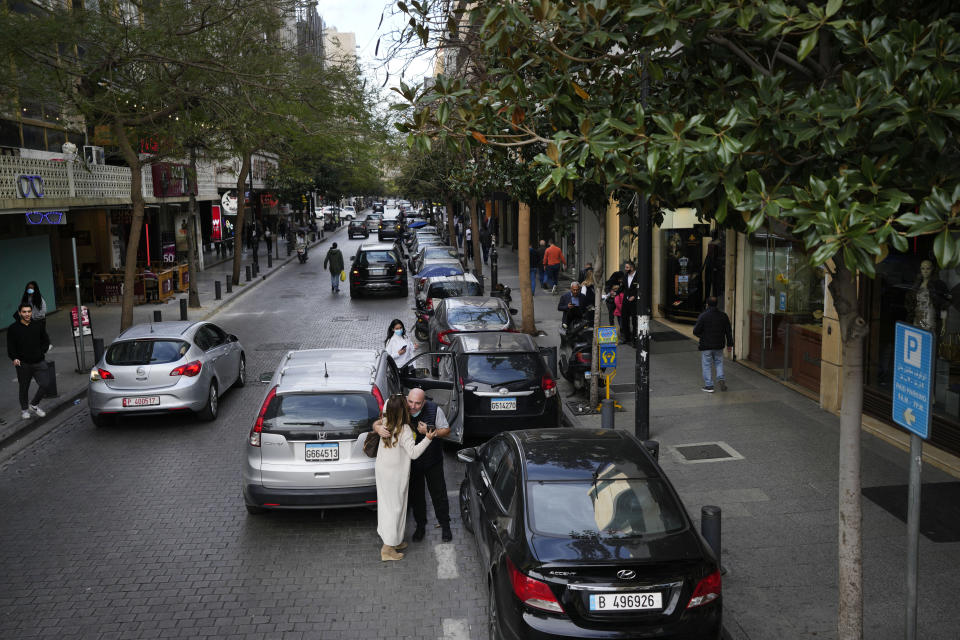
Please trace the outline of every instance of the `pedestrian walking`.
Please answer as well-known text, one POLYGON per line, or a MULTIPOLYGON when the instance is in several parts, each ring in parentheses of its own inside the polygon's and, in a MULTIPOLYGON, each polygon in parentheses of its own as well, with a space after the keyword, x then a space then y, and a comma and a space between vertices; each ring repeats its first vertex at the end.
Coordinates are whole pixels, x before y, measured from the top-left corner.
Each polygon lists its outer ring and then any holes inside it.
POLYGON ((595 305, 596 299, 594 273, 592 267, 590 267, 581 272, 580 284, 582 293, 586 300, 586 306, 590 306, 595 305))
POLYGON ((266 252, 268 256, 271 253, 272 247, 272 235, 269 226, 267 226, 264 231, 263 237, 266 247, 266 252))
POLYGON ((384 345, 386 349, 393 358, 398 368, 402 367, 414 357, 415 345, 406 333, 404 325, 400 319, 395 319, 390 323, 384 345))
POLYGON ((551 292, 555 294, 559 278, 560 269, 566 267, 566 260, 561 250, 555 243, 552 238, 544 252, 543 264, 548 275, 548 285, 552 287, 551 292))
POLYGON ((711 365, 715 368, 717 385, 721 391, 727 391, 723 366, 723 350, 725 345, 732 354, 733 340, 731 325, 728 315, 724 312, 718 309, 718 299, 714 295, 707 298, 707 306, 705 311, 699 315, 693 330, 694 335, 699 338, 699 347, 704 385, 701 390, 713 394, 714 388, 711 365))
POLYGON ((538 276, 542 271, 542 260, 536 248, 531 244, 529 247, 529 269, 530 281, 531 295, 535 295, 536 286, 538 281, 538 276))
POLYGON ((332 293, 339 293, 340 289, 340 283, 343 279, 344 263, 343 256, 335 241, 325 256, 323 267, 329 269, 331 281, 331 287, 332 293))
MULTIPOLYGON (((30 306, 32 311, 32 318, 31 322, 36 324, 45 330, 46 322, 47 306, 36 281, 31 281, 26 284, 21 298, 20 305, 26 304, 30 306)), ((13 314, 13 320, 19 320, 19 306, 18 311, 13 314)))
POLYGON ((487 264, 491 245, 491 235, 486 223, 484 223, 479 230, 480 236, 480 242, 482 251, 482 255, 484 264, 487 264))
POLYGON ((377 531, 383 542, 380 553, 381 561, 393 561, 402 559, 404 554, 399 552, 407 546, 403 539, 405 533, 411 461, 421 456, 430 445, 436 432, 428 431, 420 444, 416 443, 415 431, 410 427, 411 419, 406 400, 398 393, 387 400, 382 417, 374 423, 374 429, 382 438, 375 461, 375 473, 377 492, 377 531), (382 435, 384 429, 388 436, 382 435))
POLYGON ((22 303, 18 309, 18 319, 9 326, 7 333, 7 345, 8 355, 16 369, 19 391, 19 400, 23 419, 29 419, 31 412, 41 418, 47 414, 40 408, 39 404, 43 397, 48 394, 50 384, 48 363, 44 359, 50 343, 47 333, 41 325, 32 322, 32 307, 28 304, 22 303), (36 380, 38 388, 28 405, 28 394, 31 380, 36 380))
POLYGON ((637 279, 634 263, 628 260, 624 262, 622 270, 614 273, 606 282, 605 287, 609 292, 616 286, 624 295, 621 311, 621 324, 622 328, 620 339, 621 343, 632 342, 637 333, 636 320, 636 301, 639 294, 640 283, 637 279))
POLYGON ((465 249, 466 254, 468 259, 473 259, 472 227, 466 226, 464 233, 465 249))

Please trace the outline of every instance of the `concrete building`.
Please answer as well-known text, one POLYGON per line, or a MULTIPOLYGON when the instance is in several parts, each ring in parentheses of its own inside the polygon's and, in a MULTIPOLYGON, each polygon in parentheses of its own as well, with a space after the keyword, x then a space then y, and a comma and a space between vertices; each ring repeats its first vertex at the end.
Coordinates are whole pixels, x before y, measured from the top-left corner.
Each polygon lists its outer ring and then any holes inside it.
POLYGON ((330 26, 326 26, 323 31, 323 42, 326 59, 330 64, 345 66, 357 63, 356 44, 356 37, 354 33, 350 32, 340 32, 334 27, 330 26))

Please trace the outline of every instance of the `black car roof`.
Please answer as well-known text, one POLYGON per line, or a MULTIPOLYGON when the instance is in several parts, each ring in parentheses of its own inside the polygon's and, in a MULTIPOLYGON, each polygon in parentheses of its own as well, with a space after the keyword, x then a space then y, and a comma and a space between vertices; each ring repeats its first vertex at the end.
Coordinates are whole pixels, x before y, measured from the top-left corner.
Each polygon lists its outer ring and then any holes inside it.
POLYGON ((501 352, 527 352, 538 353, 537 347, 531 336, 526 334, 509 332, 482 332, 480 333, 470 333, 456 334, 452 337, 460 342, 465 353, 501 352))
POLYGON ((628 478, 660 478, 660 473, 638 440, 624 431, 589 429, 538 429, 513 432, 525 462, 527 480, 531 482, 571 480, 590 481, 602 473, 606 478, 612 475, 628 478))

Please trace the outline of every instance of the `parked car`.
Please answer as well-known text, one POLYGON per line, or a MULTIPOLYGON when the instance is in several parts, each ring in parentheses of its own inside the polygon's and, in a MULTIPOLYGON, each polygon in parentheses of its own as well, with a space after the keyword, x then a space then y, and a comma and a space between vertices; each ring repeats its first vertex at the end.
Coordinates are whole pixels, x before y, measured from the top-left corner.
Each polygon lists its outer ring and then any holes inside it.
POLYGON ((411 256, 418 254, 425 246, 445 246, 443 240, 434 235, 417 235, 408 249, 411 256))
POLYGON ((358 237, 368 238, 370 233, 364 221, 356 220, 351 220, 348 226, 348 238, 351 239, 358 237))
POLYGON ((244 386, 246 378, 245 351, 237 337, 228 333, 213 323, 177 321, 139 324, 126 329, 113 341, 90 371, 88 389, 88 402, 91 418, 95 425, 104 426, 114 419, 149 414, 166 414, 191 410, 205 420, 213 420, 218 416, 221 394, 234 386, 244 386))
POLYGON ((352 222, 356 218, 357 214, 355 207, 351 205, 347 205, 342 208, 340 213, 342 218, 352 222))
POLYGON ((382 411, 384 399, 402 391, 395 364, 384 350, 340 349, 314 349, 286 352, 273 374, 248 438, 242 463, 242 491, 247 511, 254 515, 272 509, 334 508, 339 507, 372 507, 376 505, 375 461, 363 453, 363 441, 382 411))
MULTIPOLYGON (((483 332, 451 335, 449 350, 457 369, 456 391, 460 396, 459 418, 465 438, 488 437, 506 430, 525 428, 555 428, 560 426, 561 410, 557 384, 547 368, 539 347, 529 335, 509 332, 483 332)), ((440 362, 440 367, 449 366, 450 360, 440 362)))
POLYGON ((500 434, 479 447, 462 449, 457 457, 467 465, 458 500, 464 526, 473 533, 488 592, 489 637, 514 640, 533 638, 673 638, 720 639, 722 630, 721 574, 717 559, 699 535, 671 483, 641 442, 627 431, 558 429, 514 431, 500 434))
POLYGON ((395 240, 399 239, 401 233, 402 225, 398 219, 389 219, 385 217, 378 226, 378 239, 382 242, 388 240, 395 240))
POLYGON ((460 275, 437 276, 422 278, 422 282, 418 282, 415 295, 418 307, 431 311, 440 300, 453 297, 476 296, 482 296, 482 287, 474 274, 464 273, 460 275))
POLYGON ((444 245, 425 245, 420 247, 420 251, 413 255, 410 260, 411 270, 415 273, 419 272, 422 268, 425 261, 436 259, 445 260, 452 259, 459 262, 460 257, 456 248, 444 245))
POLYGON ((434 305, 434 311, 429 321, 429 343, 431 351, 441 351, 449 347, 452 334, 464 332, 495 331, 514 331, 516 327, 511 316, 516 313, 516 309, 510 309, 505 301, 499 298, 478 296, 476 297, 454 297, 444 299, 434 305))
POLYGON ((381 213, 384 211, 385 205, 383 202, 374 202, 372 205, 372 211, 375 213, 381 213))
POLYGON ((363 244, 359 247, 351 265, 349 278, 351 298, 367 293, 394 293, 406 297, 408 293, 408 284, 407 273, 400 254, 393 243, 377 243, 375 244, 363 244))
POLYGON ((445 259, 438 259, 432 260, 424 264, 419 272, 414 275, 414 293, 418 295, 426 283, 428 278, 443 276, 452 276, 461 275, 465 272, 461 263, 448 257, 445 259))
POLYGON ((364 223, 369 233, 370 232, 377 232, 379 229, 379 225, 382 219, 382 214, 378 213, 371 213, 366 216, 364 223))

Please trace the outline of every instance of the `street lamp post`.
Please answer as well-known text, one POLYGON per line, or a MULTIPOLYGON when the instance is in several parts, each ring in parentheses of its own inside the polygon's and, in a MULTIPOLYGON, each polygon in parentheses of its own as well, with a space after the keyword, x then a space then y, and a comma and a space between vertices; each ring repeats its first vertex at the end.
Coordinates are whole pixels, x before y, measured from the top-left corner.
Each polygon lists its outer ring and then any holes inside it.
MULTIPOLYGON (((652 238, 647 193, 640 195, 638 218, 638 254, 637 265, 640 282, 637 304, 637 324, 635 372, 635 435, 641 440, 648 440, 650 435, 649 387, 650 369, 650 333, 652 285, 652 238)), ((649 80, 646 57, 644 58, 641 71, 641 105, 646 108, 649 89, 649 80)))

